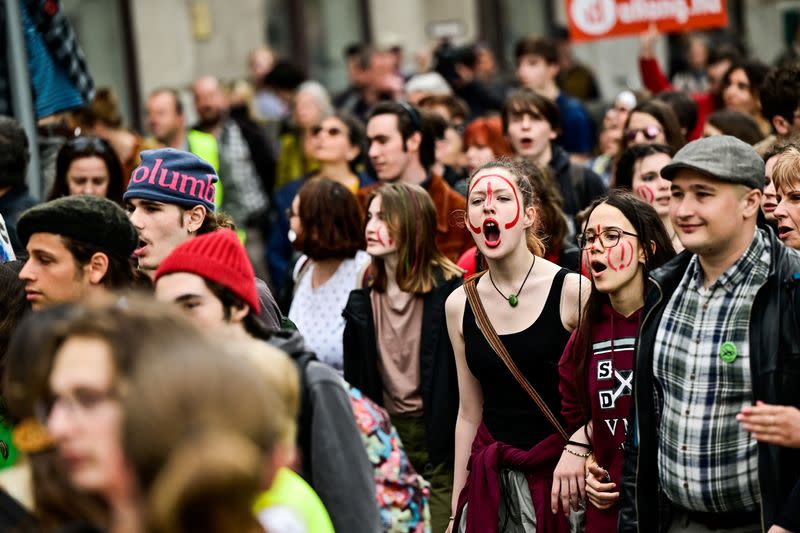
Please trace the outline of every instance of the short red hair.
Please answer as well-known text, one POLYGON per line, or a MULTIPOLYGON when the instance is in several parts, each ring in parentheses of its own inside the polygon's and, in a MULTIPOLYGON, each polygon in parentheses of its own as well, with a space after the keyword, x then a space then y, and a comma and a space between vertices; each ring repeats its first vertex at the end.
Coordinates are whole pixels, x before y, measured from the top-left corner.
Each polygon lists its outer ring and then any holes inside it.
POLYGON ((464 145, 465 149, 473 145, 490 147, 494 153, 495 158, 513 155, 512 147, 503 132, 502 120, 498 117, 494 117, 479 118, 470 123, 465 130, 464 135, 464 145))

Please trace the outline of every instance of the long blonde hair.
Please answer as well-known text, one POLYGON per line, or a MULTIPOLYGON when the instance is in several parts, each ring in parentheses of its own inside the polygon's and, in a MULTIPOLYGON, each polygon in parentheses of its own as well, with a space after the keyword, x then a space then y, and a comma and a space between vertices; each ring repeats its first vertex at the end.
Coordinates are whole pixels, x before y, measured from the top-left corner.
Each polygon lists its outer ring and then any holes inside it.
MULTIPOLYGON (((436 271, 440 270, 445 280, 464 275, 463 271, 443 254, 438 248, 435 241, 437 227, 436 208, 429 194, 420 186, 401 183, 388 183, 376 189, 370 194, 367 204, 369 206, 375 197, 380 196, 382 217, 386 222, 390 234, 397 244, 399 260, 396 272, 396 282, 402 291, 417 294, 426 294, 436 286, 436 271)), ((375 276, 372 285, 373 289, 382 292, 386 290, 387 280, 385 265, 382 258, 372 257, 372 270, 375 276)))

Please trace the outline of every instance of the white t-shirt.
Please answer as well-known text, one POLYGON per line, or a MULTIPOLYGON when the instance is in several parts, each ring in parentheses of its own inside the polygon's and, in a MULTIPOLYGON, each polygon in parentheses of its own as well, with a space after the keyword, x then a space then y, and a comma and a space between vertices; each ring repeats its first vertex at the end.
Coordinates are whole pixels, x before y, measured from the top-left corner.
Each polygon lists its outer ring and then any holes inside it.
POLYGON ((288 316, 303 336, 307 347, 315 352, 319 360, 331 366, 341 374, 343 369, 343 335, 345 322, 342 313, 351 291, 357 288, 360 273, 371 258, 365 251, 358 251, 354 258, 344 260, 331 278, 318 288, 312 288, 311 283, 314 264, 306 268, 302 276, 297 280, 299 272, 307 261, 306 256, 300 257, 295 267, 294 277, 296 281, 295 291, 288 316))

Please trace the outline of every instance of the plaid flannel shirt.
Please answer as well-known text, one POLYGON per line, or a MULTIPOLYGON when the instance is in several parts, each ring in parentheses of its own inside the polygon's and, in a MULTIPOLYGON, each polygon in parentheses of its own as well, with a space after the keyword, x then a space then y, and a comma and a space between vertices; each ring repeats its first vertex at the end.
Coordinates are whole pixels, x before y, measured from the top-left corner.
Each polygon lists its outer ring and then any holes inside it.
POLYGON ((654 375, 662 406, 658 458, 659 475, 662 489, 671 501, 686 509, 705 512, 747 511, 757 510, 759 501, 756 442, 740 426, 735 418, 741 408, 753 402, 750 366, 749 326, 753 301, 758 291, 767 280, 770 263, 770 251, 762 230, 756 230, 755 237, 743 256, 708 288, 703 288, 703 275, 697 256, 693 257, 682 280, 666 307, 656 335, 654 354, 654 375), (738 356, 731 362, 724 362, 719 356, 723 343, 733 343, 738 356))
POLYGON ((260 178, 251 157, 250 149, 239 127, 233 119, 226 119, 219 141, 220 169, 220 175, 224 180, 223 210, 233 217, 238 226, 247 226, 253 223, 253 218, 264 214, 268 206, 268 199, 262 187, 260 178))

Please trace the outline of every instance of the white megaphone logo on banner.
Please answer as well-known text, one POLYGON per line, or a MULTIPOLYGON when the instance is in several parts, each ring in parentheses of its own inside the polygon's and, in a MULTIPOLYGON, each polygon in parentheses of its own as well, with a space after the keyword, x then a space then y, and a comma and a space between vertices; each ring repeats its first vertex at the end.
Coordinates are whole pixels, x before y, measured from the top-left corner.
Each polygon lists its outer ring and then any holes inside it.
POLYGON ((606 33, 613 28, 616 23, 616 5, 614 0, 574 0, 571 5, 570 13, 573 21, 577 28, 586 34, 591 35, 598 35, 606 33))

